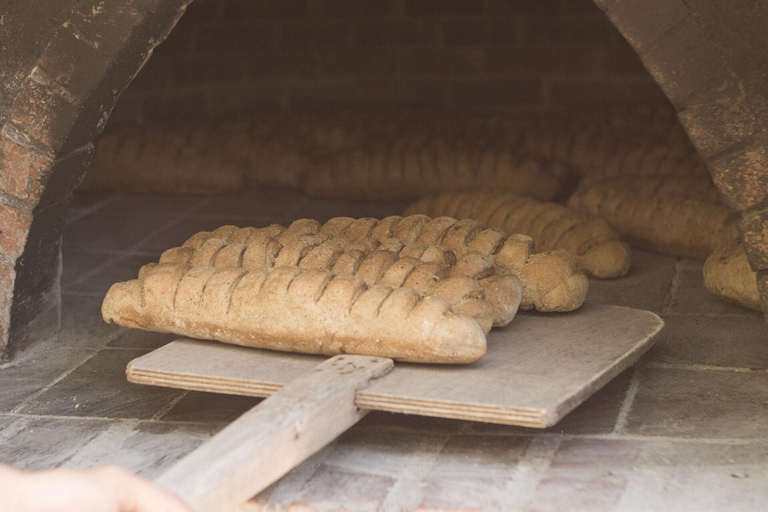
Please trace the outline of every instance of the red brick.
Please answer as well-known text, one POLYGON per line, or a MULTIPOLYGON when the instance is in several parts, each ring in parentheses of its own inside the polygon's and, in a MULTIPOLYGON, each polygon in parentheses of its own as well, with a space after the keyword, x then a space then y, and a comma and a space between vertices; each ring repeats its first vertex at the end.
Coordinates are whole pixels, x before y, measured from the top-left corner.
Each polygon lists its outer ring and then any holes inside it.
POLYGON ((23 89, 14 102, 11 113, 11 121, 24 130, 46 148, 56 151, 63 145, 72 126, 77 117, 77 108, 47 87, 28 80, 23 89))
POLYGON ((745 216, 738 222, 738 228, 749 260, 753 270, 768 270, 768 208, 745 216))
POLYGON ((14 260, 23 252, 27 237, 30 225, 30 219, 26 214, 16 209, 6 205, 0 204, 0 254, 14 260))
POLYGON ((10 195, 32 204, 36 203, 42 192, 42 184, 41 177, 49 168, 52 163, 50 159, 32 151, 3 137, 0 141, 0 184, 0 190, 10 195))
POLYGON ((762 305, 763 312, 766 314, 766 318, 768 319, 768 271, 764 271, 759 273, 758 274, 757 279, 758 289, 760 294, 762 305))
POLYGON ((752 144, 735 156, 712 164, 713 181, 720 191, 727 204, 738 211, 743 211, 761 204, 768 199, 768 152, 763 144, 752 144))

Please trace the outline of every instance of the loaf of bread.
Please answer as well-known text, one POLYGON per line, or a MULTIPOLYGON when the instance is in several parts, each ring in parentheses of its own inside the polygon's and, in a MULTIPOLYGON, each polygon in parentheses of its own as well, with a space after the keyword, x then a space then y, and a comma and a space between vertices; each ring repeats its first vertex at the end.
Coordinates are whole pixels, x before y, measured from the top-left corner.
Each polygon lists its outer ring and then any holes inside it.
POLYGON ((344 217, 333 218, 318 228, 320 233, 329 233, 354 239, 363 236, 382 241, 392 237, 407 245, 416 242, 428 245, 436 245, 451 248, 459 258, 470 252, 478 252, 487 256, 500 268, 519 277, 523 284, 523 295, 520 308, 525 310, 534 309, 544 312, 576 310, 584 301, 588 287, 588 282, 584 274, 579 272, 573 256, 564 250, 535 254, 533 239, 524 235, 507 235, 503 230, 489 229, 476 221, 468 219, 458 221, 448 217, 431 218, 424 215, 412 215, 407 217, 393 216, 377 221, 373 219, 355 219, 344 217))
POLYGON ((630 269, 630 247, 620 240, 615 231, 603 220, 563 206, 557 203, 544 203, 528 197, 507 193, 479 192, 449 192, 424 198, 406 208, 405 215, 424 214, 432 217, 445 216, 461 219, 473 219, 489 227, 500 229, 508 233, 518 233, 530 236, 533 240, 537 251, 567 250, 574 256, 577 263, 588 275, 599 278, 613 278, 622 276, 630 269))
POLYGON ((338 153, 318 162, 307 174, 304 189, 308 194, 326 197, 351 197, 384 200, 408 199, 445 190, 486 189, 511 191, 547 200, 556 197, 569 174, 562 164, 528 157, 507 150, 449 141, 438 138, 408 136, 378 141, 366 146, 338 153))
POLYGON ((284 116, 267 116, 248 122, 198 122, 181 125, 177 124, 137 128, 131 127, 112 130, 97 139, 95 156, 82 187, 87 190, 106 190, 143 192, 199 193, 203 194, 233 192, 255 185, 272 185, 298 188, 307 167, 307 160, 312 158, 317 149, 310 137, 313 123, 313 116, 284 116))
POLYGON ((706 259, 716 248, 733 243, 738 240, 733 214, 726 206, 718 202, 688 199, 674 195, 645 195, 632 186, 633 181, 623 180, 597 183, 579 190, 570 198, 568 207, 605 219, 631 246, 673 256, 706 259))
POLYGON ((394 358, 403 361, 423 363, 470 363, 482 357, 486 349, 485 335, 475 320, 468 316, 454 312, 448 303, 437 297, 423 298, 411 288, 393 288, 380 285, 369 287, 361 279, 338 276, 327 270, 307 270, 296 267, 283 267, 251 271, 240 268, 193 267, 167 262, 146 271, 140 279, 115 284, 109 290, 101 307, 105 321, 123 326, 267 349, 328 355, 347 353, 394 358))
POLYGON ((757 273, 751 268, 743 247, 739 242, 719 248, 708 257, 704 265, 703 271, 705 287, 711 292, 725 299, 754 310, 761 311, 761 303, 757 285, 757 273))
MULTIPOLYGON (((180 248, 171 249, 164 254, 165 261, 187 261, 195 265, 197 261, 211 261, 210 252, 200 260, 189 259, 193 253, 210 239, 215 238, 227 243, 239 243, 248 245, 249 249, 243 253, 242 262, 256 260, 258 265, 271 266, 281 249, 276 244, 252 243, 266 236, 259 233, 265 229, 284 246, 305 235, 320 234, 371 244, 382 244, 382 248, 393 250, 393 239, 404 246, 399 255, 414 257, 425 262, 435 261, 440 247, 450 249, 457 259, 457 266, 450 272, 477 278, 488 291, 488 282, 484 276, 494 263, 498 274, 513 274, 522 281, 523 293, 520 308, 524 310, 534 309, 543 312, 562 312, 575 310, 584 302, 588 288, 588 282, 585 275, 579 271, 573 256, 568 251, 560 250, 536 254, 532 238, 524 235, 508 235, 500 229, 486 229, 481 223, 468 219, 459 221, 446 217, 431 219, 423 214, 405 217, 393 216, 384 219, 336 217, 323 224, 311 219, 296 220, 287 228, 275 225, 264 228, 225 226, 211 232, 201 232, 194 235, 180 248), (438 246, 428 252, 424 247, 438 246), (269 262, 261 263, 265 257, 269 262)), ((342 272, 341 265, 348 261, 339 259, 334 265, 333 272, 342 272)), ((216 245, 210 245, 208 251, 218 250, 216 245)))
MULTIPOLYGON (((410 287, 423 296, 438 296, 449 302, 455 311, 472 315, 487 333, 493 326, 507 326, 517 312, 522 296, 522 284, 519 278, 512 274, 501 272, 492 259, 485 254, 470 251, 457 258, 453 250, 445 247, 431 246, 416 242, 406 245, 394 238, 381 241, 368 237, 354 239, 317 232, 291 236, 294 232, 304 232, 312 223, 296 222, 287 230, 280 231, 273 226, 261 229, 224 226, 210 233, 198 233, 183 246, 166 250, 158 262, 187 264, 194 266, 237 267, 253 270, 291 265, 302 268, 331 270, 337 275, 359 277, 369 286, 382 284, 394 287, 410 287)), ((140 271, 140 277, 155 265, 150 263, 140 271)), ((358 225, 376 219, 361 219, 358 225)))

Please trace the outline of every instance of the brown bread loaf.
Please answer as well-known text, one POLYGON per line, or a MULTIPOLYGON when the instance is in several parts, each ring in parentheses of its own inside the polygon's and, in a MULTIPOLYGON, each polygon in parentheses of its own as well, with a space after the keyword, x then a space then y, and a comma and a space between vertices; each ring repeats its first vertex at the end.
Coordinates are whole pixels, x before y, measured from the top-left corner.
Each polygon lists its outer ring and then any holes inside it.
POLYGON ((512 191, 547 200, 556 196, 567 178, 567 171, 562 164, 519 155, 509 150, 432 138, 428 135, 380 140, 353 150, 340 152, 320 161, 307 173, 304 190, 310 194, 327 197, 352 197, 385 200, 412 198, 445 190, 488 189, 512 191))
POLYGON ((506 193, 476 192, 453 192, 426 197, 408 207, 404 215, 423 214, 433 217, 445 216, 461 219, 473 219, 491 228, 497 228, 509 233, 518 233, 530 236, 534 241, 537 252, 564 249, 573 254, 578 265, 589 275, 599 278, 615 278, 626 274, 630 265, 630 251, 628 245, 620 240, 617 234, 605 221, 555 203, 543 203, 532 198, 506 193))
POLYGON ((318 122, 312 115, 294 115, 282 114, 265 116, 251 121, 207 122, 123 128, 110 131, 97 139, 95 156, 82 187, 88 190, 109 190, 142 192, 200 193, 205 194, 231 192, 258 185, 273 185, 298 188, 308 162, 319 149, 311 137, 318 122))
POLYGON ((751 268, 743 247, 739 242, 719 248, 708 257, 704 265, 703 271, 705 287, 711 292, 725 299, 754 310, 761 311, 761 303, 757 285, 757 273, 751 268))
MULTIPOLYGON (((289 229, 281 231, 274 226, 261 229, 224 226, 211 233, 197 233, 184 246, 167 250, 160 256, 160 263, 179 263, 193 266, 240 267, 251 270, 289 265, 309 269, 332 270, 336 275, 353 276, 363 279, 368 286, 383 284, 394 287, 410 287, 424 296, 438 296, 448 301, 457 312, 471 314, 486 332, 493 326, 505 326, 512 320, 519 306, 522 295, 522 284, 515 275, 501 272, 489 256, 471 250, 458 259, 452 249, 416 243, 405 245, 397 239, 387 239, 382 242, 365 236, 365 232, 355 228, 364 224, 370 225, 376 219, 360 219, 349 231, 350 235, 357 233, 362 238, 351 240, 347 237, 317 232, 303 234, 297 237, 290 236, 295 230, 302 232, 315 224, 296 222, 289 229)), ((155 265, 150 263, 140 271, 140 277, 155 265)))
MULTIPOLYGON (((424 215, 414 215, 406 217, 392 216, 375 222, 368 236, 381 241, 394 237, 405 244, 418 242, 428 245, 439 245, 452 249, 459 259, 469 252, 475 251, 486 255, 499 267, 519 277, 523 284, 523 295, 520 308, 526 310, 531 309, 546 312, 575 310, 582 304, 586 296, 588 285, 586 277, 578 271, 573 255, 562 249, 548 253, 535 254, 533 240, 525 235, 508 235, 499 229, 487 229, 482 224, 469 219, 461 220, 445 217, 431 218, 424 215)), ((319 228, 319 232, 332 232, 348 237, 347 229, 353 228, 358 220, 342 217, 330 220, 319 228)))
MULTIPOLYGON (((520 308, 524 310, 535 309, 542 312, 573 311, 582 305, 588 289, 588 282, 584 274, 578 271, 574 257, 566 250, 557 250, 550 253, 535 254, 533 239, 524 235, 508 235, 499 229, 485 229, 482 224, 468 219, 460 221, 446 217, 432 219, 422 214, 407 217, 393 216, 382 219, 338 217, 321 224, 313 220, 304 219, 296 221, 287 228, 280 226, 271 226, 267 228, 278 234, 278 240, 292 239, 297 235, 318 233, 356 240, 372 240, 376 243, 392 243, 390 239, 396 239, 406 247, 416 242, 425 246, 438 246, 452 249, 458 261, 468 252, 478 252, 488 257, 483 261, 492 262, 504 273, 510 273, 520 278, 523 286, 523 294, 520 308)), ((240 241, 259 236, 256 228, 237 228, 233 226, 224 226, 212 232, 202 232, 193 236, 180 248, 169 250, 184 252, 184 258, 211 238, 219 238, 227 242, 236 239, 240 241)), ((336 272, 341 264, 348 264, 348 260, 339 259, 332 269, 336 272)), ((268 258, 276 258, 276 253, 269 253, 268 258)), ((244 262, 249 256, 247 251, 243 257, 244 262)), ((263 251, 257 251, 258 257, 262 257, 263 251)), ((488 283, 481 278, 481 283, 488 283)))
POLYGON ((646 196, 631 187, 631 181, 610 181, 593 184, 577 191, 569 200, 570 207, 604 219, 632 246, 674 256, 704 259, 717 248, 738 240, 733 214, 726 206, 718 202, 696 200, 670 195, 646 196))
POLYGON ((473 318, 453 311, 448 303, 438 298, 422 298, 412 288, 368 287, 361 279, 338 276, 327 270, 307 270, 296 267, 284 267, 251 271, 240 268, 194 267, 173 263, 159 265, 145 272, 142 278, 113 285, 103 301, 102 312, 105 321, 128 327, 221 341, 227 343, 275 350, 330 355, 345 353, 386 357, 417 363, 471 363, 484 355, 486 348, 485 335, 473 318))

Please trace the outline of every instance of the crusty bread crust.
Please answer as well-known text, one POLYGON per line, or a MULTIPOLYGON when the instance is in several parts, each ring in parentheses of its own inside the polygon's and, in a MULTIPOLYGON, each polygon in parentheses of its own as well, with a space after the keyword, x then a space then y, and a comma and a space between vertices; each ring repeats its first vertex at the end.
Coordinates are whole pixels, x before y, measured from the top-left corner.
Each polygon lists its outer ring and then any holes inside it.
MULTIPOLYGON (((544 312, 572 311, 583 303, 588 289, 588 282, 584 274, 580 272, 573 257, 564 250, 553 251, 545 258, 530 258, 535 252, 532 238, 522 235, 508 235, 499 229, 486 229, 481 223, 468 219, 459 221, 446 217, 431 218, 424 215, 415 215, 406 217, 393 216, 382 219, 337 217, 322 224, 304 219, 296 221, 287 228, 267 227, 287 246, 293 243, 302 244, 302 237, 323 235, 346 240, 333 242, 329 239, 311 238, 312 243, 320 242, 298 259, 301 267, 307 258, 325 268, 315 251, 320 251, 332 260, 330 245, 345 247, 331 268, 336 274, 363 277, 370 284, 375 284, 387 268, 395 263, 396 257, 377 254, 377 249, 393 252, 401 258, 410 257, 425 263, 438 263, 445 268, 448 278, 462 276, 475 278, 486 290, 486 297, 494 306, 494 325, 507 325, 516 310, 514 295, 496 295, 489 291, 487 278, 497 275, 512 275, 522 280, 522 297, 519 308, 526 310, 533 309, 544 312), (552 285, 559 291, 553 292, 552 285)), ((280 252, 266 253, 260 249, 265 244, 263 236, 258 229, 224 226, 212 232, 201 232, 190 238, 183 247, 169 250, 161 257, 161 261, 189 262, 193 257, 203 265, 215 265, 222 248, 235 239, 243 241, 241 262, 257 261, 259 265, 245 268, 272 267, 280 252), (252 250, 250 244, 258 241, 258 248, 252 250), (199 252, 206 257, 198 259, 194 255, 199 252)), ((507 293, 517 285, 511 277, 496 277, 494 288, 507 293)), ((235 260, 227 254, 228 261, 235 260)))
POLYGON ((194 267, 176 263, 163 263, 144 271, 141 278, 113 285, 104 299, 101 311, 105 321, 129 327, 220 341, 233 344, 284 351, 331 355, 346 353, 394 358, 398 360, 423 363, 471 363, 484 355, 486 348, 485 334, 472 316, 455 312, 445 300, 435 297, 422 298, 415 290, 377 285, 370 287, 360 278, 336 276, 329 270, 310 270, 294 267, 254 270, 239 268, 194 267))
POLYGON ((703 271, 705 287, 711 292, 725 299, 758 311, 762 310, 757 283, 757 273, 751 268, 746 254, 743 247, 740 243, 720 247, 708 257, 704 265, 703 271))
POLYGON ((491 228, 497 228, 509 233, 518 233, 530 236, 534 241, 536 249, 541 252, 564 249, 571 253, 579 266, 589 275, 599 278, 616 278, 628 273, 630 265, 630 250, 628 245, 620 240, 618 235, 605 221, 555 203, 540 202, 532 198, 508 193, 474 192, 448 192, 437 195, 428 196, 410 205, 405 211, 405 215, 424 214, 434 217, 445 216, 461 219, 473 219, 491 228))

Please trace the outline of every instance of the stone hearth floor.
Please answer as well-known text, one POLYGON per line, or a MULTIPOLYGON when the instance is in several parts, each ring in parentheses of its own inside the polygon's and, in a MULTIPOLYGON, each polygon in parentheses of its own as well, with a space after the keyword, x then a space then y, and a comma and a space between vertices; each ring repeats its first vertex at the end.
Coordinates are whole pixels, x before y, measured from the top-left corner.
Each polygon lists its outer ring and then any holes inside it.
MULTIPOLYGON (((649 309, 663 316, 666 325, 652 351, 552 429, 536 430, 372 412, 364 421, 257 497, 248 508, 282 510, 296 504, 296 510, 400 511, 434 509, 504 511, 768 511, 768 329, 759 314, 716 299, 703 288, 700 263, 635 251, 630 275, 617 281, 591 281, 588 301, 649 309)), ((284 190, 265 190, 220 197, 129 196, 77 194, 64 236, 63 328, 57 339, 40 344, 0 371, 0 461, 24 469, 81 468, 104 463, 119 464, 151 479, 259 400, 127 384, 123 372, 128 361, 171 340, 171 336, 132 331, 104 324, 100 316, 100 302, 111 283, 133 278, 142 264, 155 260, 163 249, 180 244, 192 233, 226 224, 258 226, 305 217, 325 219, 337 215, 378 217, 401 212, 403 205, 312 199, 284 190)))

